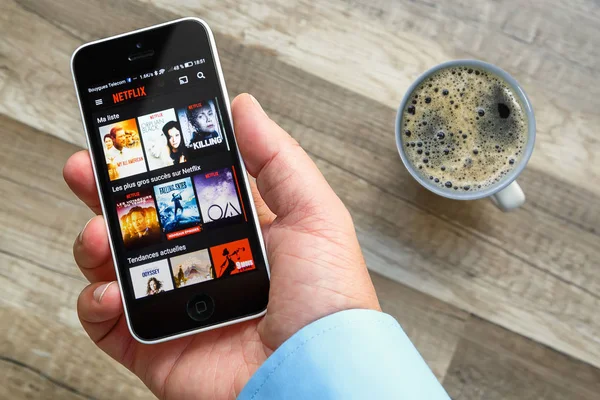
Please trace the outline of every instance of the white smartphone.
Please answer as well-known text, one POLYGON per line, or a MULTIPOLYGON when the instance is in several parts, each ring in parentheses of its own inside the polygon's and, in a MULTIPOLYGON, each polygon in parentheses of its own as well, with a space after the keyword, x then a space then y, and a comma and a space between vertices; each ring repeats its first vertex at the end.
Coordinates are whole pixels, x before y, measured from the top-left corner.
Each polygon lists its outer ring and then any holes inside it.
POLYGON ((71 62, 72 71, 119 284, 130 331, 137 340, 144 343, 156 343, 262 316, 266 311, 269 288, 269 267, 245 168, 236 144, 228 96, 213 35, 207 24, 198 18, 186 18, 85 44, 74 52, 71 62))

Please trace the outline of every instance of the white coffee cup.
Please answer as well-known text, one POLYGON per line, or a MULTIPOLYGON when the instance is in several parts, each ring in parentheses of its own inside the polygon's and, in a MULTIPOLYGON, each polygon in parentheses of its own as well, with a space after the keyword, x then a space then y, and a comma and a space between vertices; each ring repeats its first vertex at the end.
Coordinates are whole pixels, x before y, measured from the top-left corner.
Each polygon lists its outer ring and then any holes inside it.
POLYGON ((533 109, 529 100, 523 89, 513 77, 497 66, 477 60, 454 60, 437 65, 424 73, 411 85, 404 97, 398 110, 395 129, 397 147, 402 160, 409 173, 422 185, 429 190, 443 197, 458 200, 473 200, 490 197, 494 204, 503 211, 509 211, 522 206, 525 202, 525 194, 517 182, 516 179, 524 169, 533 151, 535 141, 536 127, 533 109), (435 73, 443 69, 463 66, 486 70, 500 77, 508 84, 523 106, 526 114, 528 127, 527 139, 522 155, 518 158, 517 163, 503 178, 493 185, 482 189, 465 192, 446 189, 435 184, 420 174, 409 160, 402 144, 402 128, 405 108, 414 90, 425 80, 435 73))

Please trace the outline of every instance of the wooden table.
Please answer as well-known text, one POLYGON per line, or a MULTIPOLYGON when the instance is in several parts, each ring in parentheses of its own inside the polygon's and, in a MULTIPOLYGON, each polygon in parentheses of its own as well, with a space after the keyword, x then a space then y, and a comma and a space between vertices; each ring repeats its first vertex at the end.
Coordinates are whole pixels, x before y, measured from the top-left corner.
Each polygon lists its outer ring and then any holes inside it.
POLYGON ((396 316, 451 396, 456 399, 597 399, 600 388, 600 144, 600 7, 595 0, 502 1, 284 0, 237 0, 176 2, 172 0, 72 1, 4 0, 0 4, 0 183, 0 272, 0 398, 131 399, 152 397, 137 379, 94 347, 79 324, 74 307, 78 293, 87 284, 72 260, 71 243, 91 214, 65 187, 60 172, 66 158, 85 144, 69 69, 70 54, 80 43, 185 16, 201 16, 213 27, 230 93, 252 92, 269 114, 302 144, 350 210, 384 310, 396 316), (439 198, 419 186, 403 168, 394 144, 395 110, 409 84, 423 71, 440 62, 460 58, 478 58, 504 67, 525 86, 536 111, 538 131, 535 153, 520 180, 529 200, 516 212, 502 215, 489 201, 459 202, 439 198))

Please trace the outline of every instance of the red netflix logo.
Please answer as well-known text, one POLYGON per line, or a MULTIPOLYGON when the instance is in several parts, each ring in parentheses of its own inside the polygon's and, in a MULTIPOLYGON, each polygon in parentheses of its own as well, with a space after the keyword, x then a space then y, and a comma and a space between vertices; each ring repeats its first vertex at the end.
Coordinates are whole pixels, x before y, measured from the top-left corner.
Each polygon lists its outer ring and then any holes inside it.
POLYGON ((136 88, 123 91, 115 93, 112 95, 113 99, 113 103, 116 103, 124 101, 133 98, 142 97, 146 96, 145 86, 141 86, 136 88))

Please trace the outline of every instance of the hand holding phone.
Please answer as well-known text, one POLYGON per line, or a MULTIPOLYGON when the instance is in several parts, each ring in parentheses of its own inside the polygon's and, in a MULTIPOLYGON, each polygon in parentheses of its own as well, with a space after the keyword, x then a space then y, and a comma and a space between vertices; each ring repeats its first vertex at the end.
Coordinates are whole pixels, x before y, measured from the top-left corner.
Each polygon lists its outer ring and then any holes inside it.
POLYGON ((84 228, 74 244, 75 260, 91 284, 82 291, 77 304, 82 326, 101 349, 136 373, 159 398, 233 398, 268 356, 299 329, 320 318, 342 310, 357 308, 380 309, 348 212, 309 157, 287 133, 271 121, 251 95, 242 95, 232 103, 233 121, 212 35, 203 21, 186 19, 99 42, 74 58, 73 66, 90 150, 74 154, 64 168, 65 180, 78 197, 98 214, 84 228), (202 77, 192 85, 187 74, 169 84, 159 80, 156 85, 139 85, 133 80, 117 78, 135 69, 138 79, 160 78, 160 68, 153 75, 140 71, 159 62, 198 56, 199 50, 206 55, 202 77), (256 180, 256 186, 248 182, 244 165, 256 180), (272 266, 270 291, 267 258, 272 266), (267 248, 265 255, 261 231, 267 248), (151 347, 142 343, 160 343, 151 347))
POLYGON ((209 27, 201 20, 188 18, 85 44, 74 52, 71 64, 99 195, 99 205, 105 217, 110 247, 124 306, 125 319, 133 337, 144 344, 157 343, 261 317, 266 311, 269 287, 269 271, 262 238, 247 179, 247 174, 239 153, 231 121, 229 100, 215 42, 209 27))
MULTIPOLYGON (((133 371, 160 398, 232 398, 239 393, 252 374, 275 349, 301 328, 320 318, 342 310, 355 308, 380 309, 357 241, 352 221, 345 207, 329 186, 313 162, 291 137, 264 114, 261 108, 246 94, 233 101, 232 109, 238 143, 250 174, 257 178, 258 188, 253 191, 272 269, 268 311, 265 317, 153 346, 145 346, 132 339, 125 322, 118 284, 108 284, 115 279, 105 226, 101 216, 94 217, 76 241, 74 248, 75 258, 83 273, 92 283, 82 291, 78 303, 78 311, 84 328, 101 349, 133 371)), ((98 213, 99 200, 93 181, 93 173, 88 153, 83 151, 71 156, 64 169, 65 179, 76 195, 98 213)))

